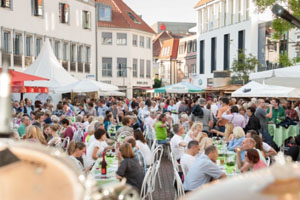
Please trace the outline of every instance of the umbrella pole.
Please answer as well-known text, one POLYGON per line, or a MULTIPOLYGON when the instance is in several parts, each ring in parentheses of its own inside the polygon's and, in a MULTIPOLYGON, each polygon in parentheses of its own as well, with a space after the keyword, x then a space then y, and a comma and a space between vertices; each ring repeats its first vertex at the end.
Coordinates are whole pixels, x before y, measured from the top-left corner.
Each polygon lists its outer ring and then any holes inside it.
POLYGON ((20 101, 22 101, 24 96, 24 93, 20 93, 20 101))

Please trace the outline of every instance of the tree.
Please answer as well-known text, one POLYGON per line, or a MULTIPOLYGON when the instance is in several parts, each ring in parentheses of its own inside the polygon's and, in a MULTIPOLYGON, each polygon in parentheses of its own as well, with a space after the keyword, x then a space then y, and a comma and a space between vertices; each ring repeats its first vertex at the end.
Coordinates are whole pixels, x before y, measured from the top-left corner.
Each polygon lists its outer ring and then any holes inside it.
MULTIPOLYGON (((277 3, 284 6, 290 13, 299 18, 300 18, 300 1, 298 0, 256 0, 256 2, 257 8, 259 12, 264 12, 265 10, 270 8, 277 3)), ((273 35, 274 39, 278 39, 279 40, 283 34, 295 27, 294 25, 279 17, 277 17, 273 20, 272 24, 272 28, 275 30, 275 34, 273 35)))
MULTIPOLYGON (((292 66, 293 64, 293 60, 290 60, 288 55, 289 54, 285 52, 285 53, 280 54, 279 59, 279 65, 283 67, 285 67, 292 66)), ((294 59, 295 61, 297 60, 295 59, 294 59)))
POLYGON ((160 79, 155 78, 154 81, 153 89, 154 88, 160 88, 162 85, 162 80, 160 79))
POLYGON ((235 77, 236 75, 236 80, 240 80, 243 81, 244 84, 248 82, 250 73, 255 71, 256 66, 260 66, 260 65, 257 59, 251 54, 248 55, 248 57, 245 53, 241 52, 242 53, 238 53, 238 57, 233 61, 231 72, 232 72, 235 77))

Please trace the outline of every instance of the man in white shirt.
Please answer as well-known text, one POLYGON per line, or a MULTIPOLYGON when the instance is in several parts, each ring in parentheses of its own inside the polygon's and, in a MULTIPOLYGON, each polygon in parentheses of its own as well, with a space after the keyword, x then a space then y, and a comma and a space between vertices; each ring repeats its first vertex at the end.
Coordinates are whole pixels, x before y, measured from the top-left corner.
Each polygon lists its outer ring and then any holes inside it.
POLYGON ((184 141, 182 135, 184 134, 185 130, 183 126, 179 124, 175 124, 173 127, 173 130, 175 134, 172 138, 170 142, 171 146, 171 150, 174 156, 174 157, 177 161, 180 160, 184 153, 184 146, 185 148, 187 144, 184 141))
POLYGON ((190 169, 186 177, 185 178, 184 184, 184 188, 185 192, 194 190, 209 182, 216 179, 225 178, 226 174, 217 166, 216 161, 218 157, 218 151, 217 149, 213 144, 205 149, 205 153, 203 153, 195 159, 193 166, 190 169))
POLYGON ((180 161, 181 167, 185 176, 186 176, 189 170, 193 164, 196 158, 196 156, 199 152, 200 149, 198 141, 194 140, 193 140, 189 142, 187 148, 186 153, 183 154, 180 161))
POLYGON ((144 123, 146 127, 151 128, 153 125, 155 121, 156 116, 155 112, 150 112, 149 116, 147 117, 146 118, 144 123))

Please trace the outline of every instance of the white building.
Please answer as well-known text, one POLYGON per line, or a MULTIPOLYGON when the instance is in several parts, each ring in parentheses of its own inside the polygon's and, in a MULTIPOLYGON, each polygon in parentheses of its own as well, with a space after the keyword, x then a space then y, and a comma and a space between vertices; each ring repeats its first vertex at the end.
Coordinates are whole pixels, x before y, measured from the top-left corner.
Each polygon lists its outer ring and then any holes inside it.
POLYGON ((16 0, 4 0, 0 2, 0 47, 0 65, 13 67, 15 70, 22 71, 32 63, 39 53, 45 38, 49 38, 55 54, 66 70, 78 78, 90 78, 94 79, 96 74, 95 71, 95 37, 95 6, 93 1, 87 0, 16 0))
POLYGON ((99 10, 98 27, 98 61, 99 71, 98 73, 100 81, 118 86, 122 90, 126 92, 127 97, 131 98, 133 94, 139 91, 152 88, 153 83, 152 76, 152 39, 154 36, 154 31, 133 11, 122 1, 116 0, 97 0, 96 4, 99 10))
POLYGON ((272 20, 272 15, 271 11, 267 11, 262 14, 257 14, 255 10, 255 4, 250 0, 223 0, 225 1, 215 0, 211 1, 205 0, 201 0, 195 7, 198 17, 198 33, 197 66, 197 71, 200 75, 200 78, 204 88, 208 86, 208 82, 212 83, 213 73, 215 71, 222 71, 229 70, 232 65, 234 59, 236 59, 238 54, 238 49, 244 50, 246 54, 251 54, 257 57, 258 51, 258 25, 261 23, 272 20))

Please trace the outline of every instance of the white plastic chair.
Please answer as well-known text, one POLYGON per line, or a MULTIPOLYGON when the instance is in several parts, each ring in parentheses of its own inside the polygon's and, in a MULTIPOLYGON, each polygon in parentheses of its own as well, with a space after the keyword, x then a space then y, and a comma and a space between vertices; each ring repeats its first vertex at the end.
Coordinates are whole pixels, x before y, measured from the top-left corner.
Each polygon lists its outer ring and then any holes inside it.
POLYGON ((182 196, 184 196, 185 192, 184 194, 184 189, 183 184, 176 169, 174 168, 173 167, 174 175, 174 181, 176 182, 177 190, 176 192, 175 190, 175 198, 177 199, 182 196))
POLYGON ((117 140, 118 142, 122 142, 122 139, 123 141, 126 137, 131 136, 132 136, 132 133, 128 131, 125 131, 121 132, 118 136, 117 140))
POLYGON ((267 157, 265 158, 267 166, 270 166, 271 160, 271 158, 269 157, 267 157))
POLYGON ((70 139, 71 138, 67 137, 61 140, 57 140, 55 144, 55 148, 56 147, 63 149, 63 150, 68 149, 69 143, 70 143, 70 139))
POLYGON ((152 153, 153 154, 152 163, 154 165, 156 165, 156 171, 154 177, 155 179, 157 174, 158 176, 159 184, 160 188, 162 188, 160 176, 159 171, 161 160, 163 153, 164 150, 163 149, 162 145, 158 145, 152 153))
POLYGON ((140 197, 143 200, 147 198, 149 195, 149 199, 152 200, 152 193, 154 190, 152 187, 152 176, 153 166, 150 166, 150 169, 149 167, 144 178, 141 190, 140 197))

